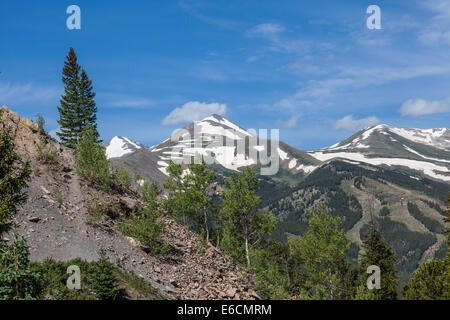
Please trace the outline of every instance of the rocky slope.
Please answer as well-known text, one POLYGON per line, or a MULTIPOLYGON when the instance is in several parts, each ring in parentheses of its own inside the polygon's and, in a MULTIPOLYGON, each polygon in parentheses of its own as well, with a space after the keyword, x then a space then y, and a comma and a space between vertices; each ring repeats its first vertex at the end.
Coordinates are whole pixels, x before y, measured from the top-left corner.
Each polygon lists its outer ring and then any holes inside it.
POLYGON ((48 257, 65 261, 78 257, 91 261, 98 258, 97 252, 101 247, 105 248, 111 261, 120 261, 125 268, 144 278, 151 283, 169 298, 180 299, 254 299, 258 296, 252 289, 252 283, 248 275, 241 273, 238 267, 230 257, 210 245, 203 249, 197 236, 168 217, 163 217, 166 223, 163 239, 174 249, 169 254, 162 256, 152 256, 143 251, 136 241, 119 233, 114 227, 120 217, 127 214, 140 200, 138 195, 132 191, 125 194, 107 194, 92 187, 76 175, 74 168, 74 152, 60 144, 46 133, 39 131, 37 126, 27 119, 22 118, 4 106, 1 125, 10 127, 13 133, 16 149, 23 159, 31 162, 32 176, 28 187, 29 199, 14 219, 18 226, 19 233, 27 237, 32 260, 40 261, 48 257), (93 201, 106 204, 108 208, 121 208, 117 211, 107 210, 97 223, 88 223, 88 210, 93 201), (46 142, 45 150, 56 154, 56 162, 44 163, 39 154, 37 144, 43 138, 46 142))

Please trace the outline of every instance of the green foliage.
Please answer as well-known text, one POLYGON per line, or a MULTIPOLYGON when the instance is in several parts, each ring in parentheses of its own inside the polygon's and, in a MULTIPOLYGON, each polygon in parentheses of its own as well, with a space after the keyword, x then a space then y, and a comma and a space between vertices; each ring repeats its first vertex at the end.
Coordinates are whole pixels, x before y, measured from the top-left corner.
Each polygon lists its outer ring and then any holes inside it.
POLYGON ((38 298, 39 293, 41 286, 41 276, 39 272, 35 272, 30 266, 28 245, 25 238, 18 238, 18 234, 13 234, 13 242, 9 245, 0 240, 0 299, 5 300, 30 299, 34 299, 38 298))
POLYGON ((450 300, 450 255, 447 255, 447 257, 443 259, 436 259, 426 262, 415 271, 413 277, 404 289, 404 295, 407 299, 414 300, 450 300))
POLYGON ((57 191, 54 197, 55 201, 60 205, 64 204, 63 203, 63 199, 62 194, 59 190, 58 193, 57 191))
POLYGON ((431 231, 435 233, 441 233, 442 231, 442 225, 437 221, 424 215, 420 210, 416 204, 408 201, 407 205, 409 213, 415 218, 424 224, 425 227, 431 231))
POLYGON ((54 149, 49 149, 47 146, 47 142, 45 137, 42 137, 40 141, 35 143, 38 155, 38 160, 45 164, 53 166, 55 166, 59 164, 58 152, 54 149))
POLYGON ((341 217, 343 225, 344 230, 349 230, 361 219, 363 212, 362 207, 356 197, 352 195, 348 195, 343 191, 339 188, 328 192, 327 195, 328 200, 327 205, 333 217, 341 217))
POLYGON ((304 282, 300 289, 300 299, 343 299, 348 298, 351 293, 351 286, 346 279, 348 278, 349 266, 346 260, 346 255, 350 247, 350 243, 345 237, 341 219, 330 214, 322 204, 313 211, 309 223, 309 227, 303 236, 297 239, 291 239, 289 243, 291 254, 297 260, 301 263, 302 272, 304 273, 304 282))
POLYGON ((91 126, 87 126, 77 147, 76 166, 77 173, 88 181, 94 184, 102 187, 106 190, 109 190, 110 186, 110 165, 105 152, 105 148, 98 143, 95 129, 91 126))
POLYGON ((289 248, 286 246, 274 241, 270 241, 262 248, 251 250, 251 269, 255 276, 256 287, 255 288, 262 297, 264 299, 270 299, 277 300, 290 298, 291 294, 291 284, 289 274, 289 248))
POLYGON ((100 203, 94 198, 92 198, 87 208, 88 215, 86 218, 86 223, 91 224, 95 224, 99 222, 106 211, 107 209, 107 205, 105 204, 100 203))
POLYGON ((124 234, 134 238, 140 242, 143 246, 147 247, 150 252, 154 254, 164 254, 169 250, 168 246, 160 239, 166 223, 160 219, 159 211, 148 208, 143 208, 132 214, 131 218, 122 221, 118 226, 118 230, 124 234))
MULTIPOLYGON (((375 220, 375 224, 382 236, 387 246, 391 247, 394 252, 399 258, 396 264, 396 267, 404 272, 404 275, 401 280, 404 280, 406 276, 412 273, 418 266, 418 261, 415 261, 412 253, 419 249, 423 252, 437 241, 437 237, 432 234, 412 231, 404 224, 393 220, 388 217, 381 217, 375 220)), ((360 229, 360 237, 363 238, 370 232, 370 227, 366 225, 360 229)))
POLYGON ((134 238, 149 249, 153 254, 163 254, 169 251, 169 247, 160 239, 166 223, 161 219, 158 210, 159 202, 158 197, 161 191, 156 182, 152 180, 151 182, 145 181, 141 189, 142 194, 147 203, 146 207, 139 209, 132 214, 131 218, 125 219, 118 226, 118 230, 126 235, 134 238))
POLYGON ((36 116, 36 120, 35 122, 38 126, 40 132, 43 132, 44 130, 45 120, 41 114, 39 113, 37 113, 36 116))
POLYGON ((148 209, 156 210, 160 205, 159 196, 161 192, 161 189, 157 183, 152 179, 153 180, 148 181, 144 181, 140 189, 142 195, 147 204, 148 209))
POLYGON ((425 199, 421 199, 421 201, 422 201, 426 204, 432 209, 433 209, 442 214, 443 214, 441 207, 439 204, 433 201, 430 201, 425 199))
POLYGON ((83 135, 83 132, 87 126, 92 127, 93 134, 96 142, 100 142, 98 139, 99 135, 97 131, 96 116, 97 108, 94 100, 95 94, 92 90, 92 82, 88 77, 84 69, 80 71, 80 67, 77 61, 77 58, 73 48, 70 48, 63 70, 63 75, 62 80, 65 86, 65 93, 62 97, 58 109, 61 118, 58 121, 61 127, 60 132, 57 133, 62 143, 68 147, 72 148, 76 148, 83 135))
MULTIPOLYGON (((27 200, 27 194, 24 190, 30 177, 31 171, 29 162, 23 163, 18 155, 14 150, 14 144, 11 133, 10 128, 0 128, 0 234, 6 230, 8 220, 17 212, 17 208, 27 200)), ((2 113, 0 109, 0 118, 2 113)))
POLYGON ((206 242, 209 242, 210 234, 211 220, 215 217, 216 209, 212 201, 212 195, 216 189, 211 186, 216 176, 214 172, 209 170, 203 159, 201 163, 194 163, 193 159, 191 163, 188 167, 189 171, 183 180, 184 190, 183 197, 184 201, 184 210, 193 226, 194 230, 201 232, 202 228, 206 237, 206 242))
POLYGON ((115 171, 113 176, 115 181, 121 188, 126 189, 130 189, 132 183, 131 176, 130 172, 126 170, 122 165, 118 170, 115 171))
POLYGON ((97 262, 88 262, 79 258, 64 262, 56 261, 50 257, 41 262, 32 262, 32 269, 42 275, 42 284, 39 296, 40 299, 44 298, 58 300, 92 300, 96 298, 95 294, 92 291, 88 278, 92 265, 97 262), (77 265, 80 269, 81 285, 81 289, 69 289, 67 286, 67 280, 71 274, 67 273, 67 268, 72 265, 77 265))
POLYGON ((108 259, 105 252, 102 248, 99 252, 100 258, 97 263, 93 265, 91 269, 90 279, 91 286, 99 299, 103 300, 116 300, 119 296, 118 281, 118 277, 115 271, 115 267, 108 259))
POLYGON ((393 251, 385 244, 380 234, 376 228, 372 227, 369 234, 364 238, 362 246, 363 251, 359 258, 360 267, 359 286, 356 299, 387 300, 392 300, 397 298, 397 286, 398 276, 394 266, 397 257, 393 251), (366 272, 368 267, 373 265, 378 266, 381 272, 381 289, 368 289, 366 285, 368 275, 366 272))
MULTIPOLYGON (((56 261, 51 258, 48 258, 42 262, 34 262, 31 264, 32 270, 42 275, 42 284, 39 299, 66 300, 89 300, 100 299, 93 287, 93 279, 103 275, 95 273, 99 272, 102 273, 104 269, 97 264, 108 265, 117 278, 116 287, 118 294, 115 299, 162 299, 163 297, 159 292, 146 281, 133 273, 122 269, 114 265, 107 260, 103 261, 95 261, 89 262, 78 258, 67 261, 56 261), (74 265, 80 267, 81 285, 81 289, 68 289, 67 285, 67 281, 70 275, 67 272, 68 267, 74 265)), ((112 290, 105 290, 109 292, 112 290)))
POLYGON ((390 211, 388 207, 384 206, 380 209, 379 215, 383 217, 384 216, 388 216, 390 213, 390 211))
POLYGON ((184 186, 182 177, 183 171, 181 165, 174 162, 170 159, 169 165, 166 169, 168 176, 164 186, 169 192, 167 199, 164 201, 163 206, 166 211, 175 219, 184 223, 187 224, 187 219, 186 215, 184 211, 185 202, 184 193, 184 186))
POLYGON ((269 212, 259 213, 257 211, 261 204, 261 198, 255 194, 258 190, 258 181, 253 170, 249 167, 246 167, 241 174, 234 173, 231 178, 225 180, 225 184, 221 214, 221 219, 224 224, 224 234, 222 240, 222 245, 229 253, 239 259, 243 248, 248 268, 250 265, 250 258, 249 251, 253 248, 266 236, 272 233, 276 224, 275 216, 269 212))
MULTIPOLYGON (((120 286, 125 288, 125 289, 133 294, 133 300, 139 299, 140 300, 165 300, 166 298, 154 287, 147 281, 140 277, 135 275, 133 272, 124 270, 121 268, 117 268, 119 278, 119 282, 120 286)), ((123 298, 129 298, 127 297, 120 297, 123 298)))

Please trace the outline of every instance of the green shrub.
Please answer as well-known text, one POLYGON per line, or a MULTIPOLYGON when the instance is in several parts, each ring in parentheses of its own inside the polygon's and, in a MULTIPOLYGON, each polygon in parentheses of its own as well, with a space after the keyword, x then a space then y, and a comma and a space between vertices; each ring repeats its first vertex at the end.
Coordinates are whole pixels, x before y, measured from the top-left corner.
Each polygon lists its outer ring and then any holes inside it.
POLYGON ((54 197, 56 202, 60 205, 64 204, 63 203, 63 199, 62 194, 59 190, 58 193, 57 191, 54 197))
POLYGON ((42 274, 42 288, 40 298, 60 300, 92 300, 96 298, 95 294, 93 293, 87 278, 90 272, 91 265, 96 263, 94 262, 90 262, 77 258, 66 262, 56 261, 50 257, 41 262, 33 262, 32 265, 33 270, 42 274), (81 285, 81 289, 69 289, 67 286, 67 281, 71 274, 67 274, 67 268, 72 265, 77 265, 80 269, 81 285))
POLYGON ((77 151, 76 164, 76 172, 90 182, 96 185, 102 186, 105 190, 109 190, 110 186, 110 165, 107 159, 104 147, 97 142, 97 136, 95 131, 92 127, 88 126, 85 130, 76 150, 77 151))
POLYGON ((45 164, 55 166, 59 164, 59 161, 58 154, 57 150, 53 149, 52 150, 47 147, 47 143, 45 138, 43 136, 40 141, 35 144, 37 149, 38 155, 38 160, 45 164))
POLYGON ((124 220, 118 225, 119 231, 126 235, 134 238, 139 241, 143 245, 148 247, 151 252, 155 254, 163 254, 168 251, 168 247, 161 239, 161 235, 164 229, 165 225, 164 221, 159 220, 160 215, 157 210, 156 210, 147 207, 135 212, 130 219, 124 220))
POLYGON ((115 271, 115 267, 108 259, 105 252, 102 248, 99 252, 100 258, 91 268, 90 280, 92 289, 93 289, 97 296, 99 298, 103 300, 115 300, 119 298, 118 277, 115 271))
POLYGON ((106 204, 102 204, 98 202, 95 198, 92 198, 87 208, 88 215, 86 218, 86 223, 90 224, 94 224, 98 223, 101 219, 104 213, 106 212, 107 206, 106 204))
POLYGON ((39 113, 37 113, 36 116, 36 121, 35 123, 37 124, 40 131, 41 132, 45 131, 44 130, 45 120, 41 114, 39 113))
POLYGON ((116 170, 114 174, 114 179, 117 184, 121 187, 125 189, 130 189, 132 181, 130 172, 126 170, 122 165, 120 168, 121 169, 116 170))
POLYGON ((0 300, 37 299, 41 289, 41 274, 33 270, 30 265, 28 245, 25 238, 18 238, 17 234, 13 234, 13 243, 8 245, 0 240, 0 300))

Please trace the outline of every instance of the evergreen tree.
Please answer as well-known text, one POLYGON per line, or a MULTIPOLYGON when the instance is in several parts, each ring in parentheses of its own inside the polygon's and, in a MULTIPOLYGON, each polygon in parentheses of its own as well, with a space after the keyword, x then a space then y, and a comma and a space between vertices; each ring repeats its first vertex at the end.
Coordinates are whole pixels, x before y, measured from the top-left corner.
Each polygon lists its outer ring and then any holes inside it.
POLYGON ((290 240, 289 245, 292 258, 299 262, 303 278, 301 282, 300 293, 300 299, 314 299, 335 300, 348 298, 349 292, 345 279, 348 272, 346 260, 346 255, 350 247, 350 243, 345 237, 345 233, 342 227, 342 223, 340 217, 332 217, 330 213, 326 210, 325 206, 321 205, 313 211, 309 223, 309 229, 299 238, 290 240))
POLYGON ((74 149, 78 142, 78 138, 82 131, 82 125, 80 122, 81 109, 80 102, 80 94, 79 90, 80 78, 79 74, 80 69, 74 49, 71 46, 63 69, 63 75, 62 80, 65 86, 65 94, 62 96, 58 110, 60 114, 60 120, 57 120, 61 127, 60 130, 57 134, 63 144, 74 149))
POLYGON ((226 187, 224 191, 222 208, 221 213, 223 215, 224 227, 222 246, 236 258, 241 259, 244 253, 248 268, 251 264, 250 257, 250 250, 254 248, 265 236, 273 232, 276 222, 274 215, 268 212, 262 213, 258 213, 257 211, 261 204, 261 198, 255 194, 259 187, 259 182, 254 172, 250 167, 246 167, 241 174, 234 173, 231 178, 225 180, 226 187))
MULTIPOLYGON (((14 149, 14 144, 11 131, 10 129, 5 127, 2 121, 1 123, 0 132, 0 234, 7 230, 7 222, 17 211, 18 207, 26 201, 27 195, 23 188, 25 188, 31 172, 29 162, 23 163, 14 149)), ((0 110, 0 119, 2 119, 2 110, 0 110)))
POLYGON ((96 294, 100 299, 105 300, 116 300, 119 296, 118 281, 118 277, 116 274, 114 266, 107 258, 105 250, 101 249, 99 252, 100 258, 93 266, 91 271, 90 280, 92 289, 96 292, 96 294))
POLYGON ((97 129, 97 109, 96 104, 94 100, 96 94, 93 91, 92 80, 89 79, 85 69, 82 69, 80 76, 80 104, 82 112, 82 129, 89 125, 93 128, 98 143, 103 142, 99 139, 99 135, 97 129))
POLYGON ((414 300, 450 300, 450 254, 449 254, 443 259, 436 259, 426 262, 417 269, 408 284, 404 289, 404 294, 407 299, 414 300))
POLYGON ((65 86, 65 92, 60 101, 60 106, 57 107, 60 114, 60 118, 58 122, 61 126, 60 130, 57 134, 63 144, 71 148, 76 148, 78 143, 82 136, 85 127, 89 125, 93 127, 97 141, 98 142, 98 136, 96 118, 97 107, 94 101, 95 94, 92 90, 92 82, 88 77, 84 69, 80 72, 81 68, 77 61, 77 57, 73 48, 71 46, 63 68, 63 75, 62 80, 65 86))
POLYGON ((377 229, 372 225, 371 229, 367 237, 363 241, 362 247, 363 251, 360 256, 359 260, 360 270, 359 284, 356 299, 385 300, 397 299, 397 286, 398 276, 394 266, 396 259, 395 253, 386 245, 377 229), (369 276, 366 272, 368 267, 373 265, 378 266, 381 272, 381 289, 367 289, 367 280, 369 276))
POLYGON ((13 234, 13 242, 8 245, 0 240, 0 300, 37 299, 41 290, 42 282, 41 273, 34 271, 31 267, 29 257, 29 251, 26 240, 24 237, 19 238, 16 233, 13 234))

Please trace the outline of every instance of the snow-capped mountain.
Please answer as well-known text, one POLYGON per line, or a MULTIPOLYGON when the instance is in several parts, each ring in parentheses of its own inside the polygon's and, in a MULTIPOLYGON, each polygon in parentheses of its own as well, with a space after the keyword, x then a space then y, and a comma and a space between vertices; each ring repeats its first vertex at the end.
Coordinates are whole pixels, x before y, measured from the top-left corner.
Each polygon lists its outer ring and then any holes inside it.
POLYGON ((108 159, 121 157, 125 155, 133 153, 139 149, 143 148, 143 146, 125 137, 115 136, 109 141, 105 144, 106 150, 106 154, 108 159))
POLYGON ((237 171, 246 166, 252 166, 261 169, 277 161, 279 169, 273 177, 289 177, 290 183, 296 183, 326 162, 336 159, 342 159, 354 163, 366 163, 378 166, 387 166, 391 168, 406 169, 416 179, 423 175, 443 181, 450 181, 450 130, 445 128, 424 130, 420 129, 397 128, 382 124, 367 128, 332 146, 318 150, 300 151, 282 142, 277 145, 270 139, 257 138, 255 131, 247 130, 219 115, 212 115, 202 120, 188 125, 161 143, 150 148, 145 147, 127 138, 115 136, 107 145, 107 157, 124 160, 140 168, 140 173, 147 177, 150 172, 160 180, 167 176, 166 170, 170 160, 185 159, 184 164, 189 162, 190 157, 201 154, 207 162, 231 171, 237 171))
POLYGON ((272 162, 279 162, 275 165, 294 174, 301 172, 306 174, 314 170, 318 161, 301 151, 296 150, 281 142, 276 146, 272 140, 268 139, 257 138, 257 132, 248 131, 220 115, 212 115, 200 121, 190 124, 158 145, 153 147, 149 150, 160 158, 158 162, 160 171, 166 174, 165 170, 171 160, 177 160, 201 154, 205 159, 212 159, 209 163, 215 163, 229 170, 236 171, 246 166, 271 166, 266 162, 269 157, 272 162))
POLYGON ((445 128, 424 130, 420 129, 401 128, 397 128, 382 124, 370 127, 359 132, 353 135, 347 139, 332 146, 322 149, 308 152, 308 154, 320 161, 326 161, 337 158, 346 159, 355 162, 362 162, 377 165, 381 165, 405 167, 422 173, 428 176, 441 180, 450 181, 450 130, 445 128))

